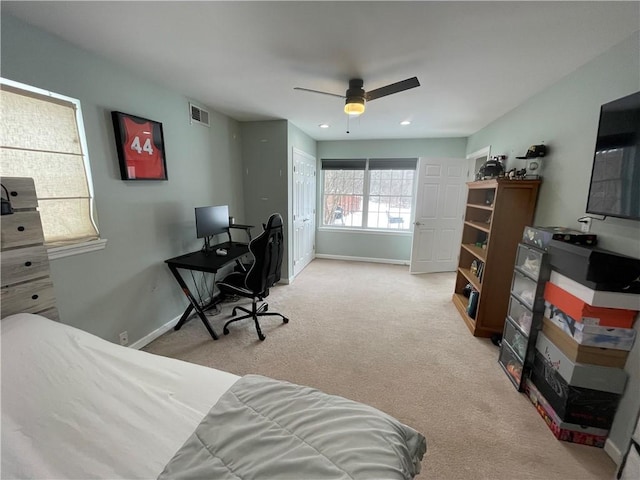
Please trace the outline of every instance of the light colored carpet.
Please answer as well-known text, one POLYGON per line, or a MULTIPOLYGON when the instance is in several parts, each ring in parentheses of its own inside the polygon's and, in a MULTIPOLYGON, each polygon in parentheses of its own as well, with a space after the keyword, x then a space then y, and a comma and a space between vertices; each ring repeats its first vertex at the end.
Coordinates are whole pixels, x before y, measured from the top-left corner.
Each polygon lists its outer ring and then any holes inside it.
POLYGON ((516 391, 497 363, 498 349, 487 339, 473 338, 450 301, 454 286, 454 273, 411 275, 404 266, 315 259, 290 285, 274 287, 268 299, 270 310, 280 312, 291 319, 286 325, 276 317, 262 319, 261 324, 267 340, 259 342, 252 320, 245 320, 231 325, 229 336, 222 336, 222 326, 230 313, 231 304, 223 304, 222 314, 209 318, 220 339, 213 342, 198 317, 193 318, 179 331, 171 331, 145 347, 147 351, 225 370, 239 375, 255 373, 306 385, 369 404, 390 414, 424 434, 429 444, 419 479, 563 479, 613 479, 616 465, 602 449, 557 441, 527 398, 516 391))

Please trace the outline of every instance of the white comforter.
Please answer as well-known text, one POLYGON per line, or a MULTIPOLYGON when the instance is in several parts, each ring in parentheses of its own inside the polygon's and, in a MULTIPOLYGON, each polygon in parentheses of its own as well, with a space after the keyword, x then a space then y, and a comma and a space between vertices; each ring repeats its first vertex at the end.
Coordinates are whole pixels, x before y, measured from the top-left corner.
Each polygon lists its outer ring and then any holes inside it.
POLYGON ((83 331, 32 314, 17 314, 1 320, 1 342, 2 478, 82 479, 97 478, 156 478, 220 396, 234 384, 239 377, 228 373, 115 345, 83 331))

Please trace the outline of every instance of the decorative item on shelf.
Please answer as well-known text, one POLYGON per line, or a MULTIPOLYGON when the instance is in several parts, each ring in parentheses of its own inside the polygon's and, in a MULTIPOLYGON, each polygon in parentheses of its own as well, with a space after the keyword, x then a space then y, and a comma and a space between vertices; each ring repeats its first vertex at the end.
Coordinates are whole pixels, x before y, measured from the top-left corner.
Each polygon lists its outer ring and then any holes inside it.
POLYGON ((479 265, 479 261, 477 260, 473 260, 470 266, 470 271, 473 275, 477 276, 478 269, 479 265))
POLYGON ((479 293, 477 290, 473 289, 470 293, 469 300, 467 308, 467 314, 468 314, 470 318, 475 319, 477 308, 479 293))
POLYGON ((512 168, 507 172, 505 176, 509 179, 512 180, 520 180, 525 178, 526 177, 527 169, 525 168, 518 170, 516 168, 512 168))
POLYGON ((543 144, 530 146, 525 155, 520 157, 515 157, 518 159, 523 159, 527 160, 526 169, 526 179, 540 179, 541 165, 540 159, 546 156, 547 152, 547 146, 543 144))
POLYGON ((495 195, 495 191, 493 190, 487 190, 485 196, 485 204, 491 206, 493 205, 495 195))
POLYGON ((481 180, 497 178, 504 177, 505 171, 502 159, 506 159, 506 155, 501 155, 497 156, 493 156, 482 165, 476 175, 476 179, 481 180))
POLYGON ((481 282, 482 278, 484 271, 484 262, 481 262, 480 260, 477 270, 476 275, 481 282))

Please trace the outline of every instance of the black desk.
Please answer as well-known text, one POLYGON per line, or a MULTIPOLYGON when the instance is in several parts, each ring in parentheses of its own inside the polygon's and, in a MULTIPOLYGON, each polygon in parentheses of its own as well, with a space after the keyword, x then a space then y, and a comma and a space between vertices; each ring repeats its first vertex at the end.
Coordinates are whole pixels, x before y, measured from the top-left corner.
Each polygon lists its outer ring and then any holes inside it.
POLYGON ((248 245, 243 243, 231 242, 225 242, 212 247, 210 251, 206 253, 201 250, 176 257, 165 261, 190 303, 177 324, 174 329, 179 330, 186 321, 193 310, 195 310, 214 340, 219 339, 209 323, 204 311, 214 305, 215 303, 205 306, 201 305, 190 290, 180 274, 179 269, 204 272, 209 273, 215 273, 230 263, 237 262, 241 265, 240 258, 249 252, 248 245), (219 248, 224 248, 228 252, 226 256, 218 256, 214 251, 219 248))

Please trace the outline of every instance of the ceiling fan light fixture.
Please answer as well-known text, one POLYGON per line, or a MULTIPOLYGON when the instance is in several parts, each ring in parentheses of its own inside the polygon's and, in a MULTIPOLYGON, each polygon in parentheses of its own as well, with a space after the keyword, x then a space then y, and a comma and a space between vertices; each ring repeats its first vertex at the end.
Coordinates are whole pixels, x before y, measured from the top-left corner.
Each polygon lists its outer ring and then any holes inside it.
POLYGON ((365 102, 364 98, 360 97, 348 97, 345 103, 344 112, 351 116, 357 116, 362 114, 365 110, 365 102))

